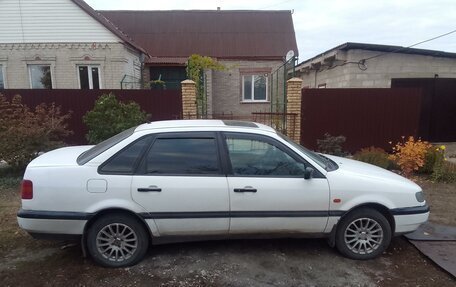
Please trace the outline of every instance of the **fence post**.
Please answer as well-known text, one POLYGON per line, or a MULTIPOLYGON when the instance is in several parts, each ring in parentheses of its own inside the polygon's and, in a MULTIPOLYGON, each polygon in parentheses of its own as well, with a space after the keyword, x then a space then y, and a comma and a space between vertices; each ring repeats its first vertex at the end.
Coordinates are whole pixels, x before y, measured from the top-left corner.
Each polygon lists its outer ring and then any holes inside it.
POLYGON ((288 80, 287 83, 286 97, 287 101, 287 113, 292 113, 297 115, 294 118, 294 123, 290 123, 293 117, 288 116, 286 117, 288 122, 287 123, 287 133, 295 142, 300 143, 301 135, 301 108, 302 96, 301 91, 302 79, 294 77, 288 80))
POLYGON ((188 79, 181 82, 182 88, 182 105, 183 119, 196 119, 197 117, 197 105, 196 96, 197 94, 196 85, 194 81, 188 79))

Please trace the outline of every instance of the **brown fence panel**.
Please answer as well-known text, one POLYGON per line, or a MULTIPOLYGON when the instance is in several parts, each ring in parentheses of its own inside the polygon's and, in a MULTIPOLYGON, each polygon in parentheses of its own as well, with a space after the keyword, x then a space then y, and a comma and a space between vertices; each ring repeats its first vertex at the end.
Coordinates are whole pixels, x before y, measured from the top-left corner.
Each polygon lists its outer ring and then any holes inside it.
POLYGON ((317 139, 322 139, 326 132, 334 136, 344 135, 347 139, 343 149, 353 153, 364 147, 374 146, 386 149, 391 149, 389 141, 395 142, 401 139, 401 136, 417 135, 419 125, 422 91, 418 88, 401 88, 387 89, 374 88, 370 89, 302 89, 302 108, 301 141, 303 145, 312 149, 317 149, 317 139))
POLYGON ((134 101, 138 103, 144 111, 150 114, 150 121, 174 119, 179 118, 182 112, 181 90, 85 90, 65 89, 43 90, 19 89, 0 90, 0 92, 9 98, 18 94, 22 96, 23 103, 32 108, 41 103, 56 103, 56 105, 61 106, 63 112, 73 111, 69 123, 69 128, 75 133, 66 139, 67 143, 72 144, 86 144, 85 136, 87 129, 82 120, 83 115, 88 111, 92 109, 96 100, 100 95, 112 92, 120 100, 125 102, 134 101))
POLYGON ((439 142, 452 142, 456 141, 456 79, 452 78, 409 78, 405 79, 392 79, 392 87, 420 87, 423 91, 423 100, 421 116, 421 121, 419 133, 421 137, 430 141, 439 142))

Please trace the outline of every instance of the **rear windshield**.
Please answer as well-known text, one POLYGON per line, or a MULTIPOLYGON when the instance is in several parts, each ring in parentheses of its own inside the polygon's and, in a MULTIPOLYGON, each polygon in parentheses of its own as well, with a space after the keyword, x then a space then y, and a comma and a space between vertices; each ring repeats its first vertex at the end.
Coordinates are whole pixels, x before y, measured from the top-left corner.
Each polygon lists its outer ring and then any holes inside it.
POLYGON ((110 148, 120 142, 127 138, 133 134, 135 129, 136 129, 136 126, 135 126, 120 133, 96 145, 90 149, 81 154, 77 159, 77 163, 80 165, 83 165, 94 158, 110 148))

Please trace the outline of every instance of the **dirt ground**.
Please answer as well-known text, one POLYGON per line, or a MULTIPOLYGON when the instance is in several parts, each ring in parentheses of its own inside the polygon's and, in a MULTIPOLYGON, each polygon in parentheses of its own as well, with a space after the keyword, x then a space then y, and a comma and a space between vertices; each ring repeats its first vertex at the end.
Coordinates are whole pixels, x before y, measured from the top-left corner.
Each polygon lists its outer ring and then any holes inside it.
MULTIPOLYGON (((402 237, 394 238, 387 252, 378 259, 367 261, 355 261, 344 258, 326 244, 326 240, 308 239, 244 240, 204 242, 153 246, 144 261, 134 267, 117 269, 108 269, 96 266, 90 259, 83 259, 79 246, 72 246, 65 242, 40 241, 33 239, 18 228, 15 215, 19 207, 19 196, 16 188, 1 188, 0 194, 0 286, 456 286, 456 281, 420 253, 402 237)), ((438 223, 456 225, 456 184, 438 184, 420 179, 431 207, 431 220, 438 223)))

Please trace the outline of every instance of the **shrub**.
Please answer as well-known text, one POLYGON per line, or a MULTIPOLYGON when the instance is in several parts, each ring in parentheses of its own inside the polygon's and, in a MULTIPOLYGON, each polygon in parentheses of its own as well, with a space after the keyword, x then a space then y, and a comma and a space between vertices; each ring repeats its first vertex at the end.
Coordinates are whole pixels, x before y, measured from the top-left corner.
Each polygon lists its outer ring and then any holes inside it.
POLYGON ((438 147, 432 146, 427 149, 426 154, 425 152, 424 164, 418 171, 419 173, 428 174, 432 174, 434 171, 435 166, 439 163, 444 160, 444 153, 445 147, 443 146, 438 147))
POLYGON ((393 165, 392 161, 390 160, 389 155, 386 151, 380 148, 375 147, 371 146, 372 147, 364 148, 362 149, 355 154, 353 158, 356 160, 362 161, 368 163, 387 169, 391 169, 393 165))
POLYGON ((43 103, 39 105, 32 111, 26 105, 22 104, 22 98, 18 95, 14 96, 10 102, 4 96, 0 94, 0 159, 7 162, 11 170, 22 171, 29 162, 41 152, 47 151, 63 145, 62 139, 72 133, 68 130, 66 121, 70 118, 70 113, 62 115, 60 108, 53 103, 49 105, 43 103))
MULTIPOLYGON (((398 142, 393 148, 393 154, 389 156, 401 169, 405 176, 410 176, 414 171, 418 171, 420 168, 424 166, 425 160, 425 156, 427 151, 431 146, 429 143, 420 139, 416 140, 412 135, 406 141, 398 142)), ((405 137, 402 138, 405 139, 405 137)))
POLYGON ((141 110, 139 105, 135 102, 123 103, 117 100, 115 96, 112 93, 100 96, 95 103, 94 108, 83 116, 83 121, 87 126, 89 131, 86 137, 90 144, 94 144, 98 143, 115 135, 122 131, 145 122, 147 118, 147 114, 141 110))
POLYGON ((444 160, 435 165, 431 178, 436 181, 441 182, 451 183, 456 182, 456 165, 445 160, 444 160))
POLYGON ((341 135, 337 136, 332 136, 328 133, 324 133, 324 139, 317 139, 317 141, 318 151, 322 153, 334 155, 339 156, 343 156, 347 155, 347 153, 343 151, 342 146, 344 142, 345 144, 346 139, 347 138, 341 135))

